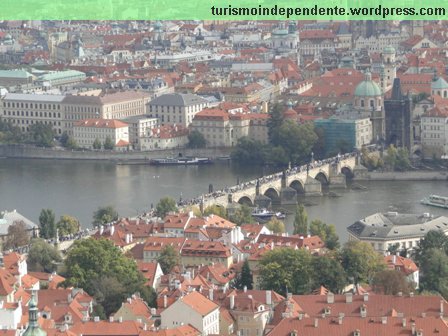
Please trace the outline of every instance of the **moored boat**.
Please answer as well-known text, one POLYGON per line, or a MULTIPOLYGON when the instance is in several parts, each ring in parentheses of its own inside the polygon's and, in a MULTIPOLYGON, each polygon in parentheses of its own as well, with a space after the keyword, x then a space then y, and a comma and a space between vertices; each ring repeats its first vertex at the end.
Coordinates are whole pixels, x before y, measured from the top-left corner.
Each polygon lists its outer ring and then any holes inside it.
POLYGON ((151 165, 196 165, 211 164, 214 162, 209 158, 187 157, 182 157, 178 158, 159 158, 151 159, 150 162, 151 165))
POLYGON ((284 213, 280 212, 276 212, 270 211, 264 208, 255 208, 252 213, 252 217, 263 220, 268 220, 275 216, 278 219, 282 219, 286 218, 286 215, 284 213))
POLYGON ((448 197, 435 195, 430 195, 430 196, 423 199, 421 201, 422 204, 448 209, 448 197))

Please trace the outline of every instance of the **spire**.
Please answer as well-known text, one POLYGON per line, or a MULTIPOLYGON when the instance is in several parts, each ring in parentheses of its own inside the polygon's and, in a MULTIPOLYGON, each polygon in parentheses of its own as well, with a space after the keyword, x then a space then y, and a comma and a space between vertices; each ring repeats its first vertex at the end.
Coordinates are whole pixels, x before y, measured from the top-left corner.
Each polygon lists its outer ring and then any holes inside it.
POLYGON ((38 311, 37 304, 36 295, 35 291, 32 291, 32 295, 30 300, 29 303, 29 326, 32 327, 38 327, 38 321, 37 323, 38 317, 37 318, 38 311))
POLYGON ((393 84, 391 99, 394 100, 402 100, 403 95, 401 89, 401 83, 399 78, 395 78, 393 84))

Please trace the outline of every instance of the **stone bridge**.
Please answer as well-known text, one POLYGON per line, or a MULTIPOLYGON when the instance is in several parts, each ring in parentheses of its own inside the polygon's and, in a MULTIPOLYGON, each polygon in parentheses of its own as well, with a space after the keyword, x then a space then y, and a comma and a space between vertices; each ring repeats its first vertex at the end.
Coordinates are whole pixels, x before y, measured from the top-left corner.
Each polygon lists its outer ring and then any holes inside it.
POLYGON ((320 161, 315 161, 308 165, 300 166, 254 180, 220 191, 202 196, 204 208, 214 204, 225 207, 232 203, 236 202, 242 204, 264 206, 265 202, 273 202, 287 204, 293 204, 297 202, 297 195, 310 196, 322 196, 322 186, 327 186, 330 188, 346 188, 346 178, 365 173, 366 169, 359 164, 359 157, 354 154, 345 154, 345 155, 320 161))

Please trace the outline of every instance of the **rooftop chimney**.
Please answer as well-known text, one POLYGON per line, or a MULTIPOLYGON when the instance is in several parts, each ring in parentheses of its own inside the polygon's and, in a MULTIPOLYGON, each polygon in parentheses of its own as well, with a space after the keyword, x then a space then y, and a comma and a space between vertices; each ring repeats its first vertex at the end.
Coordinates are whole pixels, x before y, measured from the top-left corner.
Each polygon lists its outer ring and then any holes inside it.
POLYGON ((266 303, 267 305, 271 305, 272 303, 272 292, 269 290, 267 290, 266 293, 266 303))
POLYGON ((111 225, 110 230, 110 235, 112 236, 114 234, 115 226, 113 225, 111 225))
POLYGON ((248 292, 247 291, 247 286, 244 286, 243 289, 244 293, 248 292))
POLYGON ((109 322, 112 323, 114 322, 114 316, 111 315, 109 318, 109 322))
POLYGON ((327 303, 331 304, 334 303, 334 294, 332 292, 328 292, 327 295, 327 303))
POLYGON ((314 327, 317 328, 318 326, 318 320, 316 317, 314 320, 314 327))
POLYGON ((166 308, 167 308, 167 295, 164 295, 163 300, 163 307, 166 308))
POLYGON ((440 316, 443 317, 444 313, 444 300, 440 300, 440 316))
POLYGON ((100 225, 99 229, 99 233, 101 236, 104 232, 104 226, 102 225, 100 225))
POLYGON ((213 300, 213 293, 214 295, 213 290, 211 287, 209 290, 209 298, 212 302, 213 300))
POLYGON ((346 293, 346 303, 352 303, 353 299, 353 294, 351 292, 347 292, 349 293, 346 293))
POLYGON ((382 324, 387 324, 387 317, 385 316, 384 315, 381 319, 382 324))
POLYGON ((415 322, 412 322, 411 327, 411 334, 414 335, 415 335, 416 327, 415 322))
POLYGON ((363 296, 364 302, 367 302, 369 298, 369 294, 368 293, 364 293, 363 296))
POLYGON ((405 328, 406 326, 406 318, 403 318, 402 321, 402 327, 405 328))
POLYGON ((230 297, 230 309, 234 309, 235 301, 235 297, 236 296, 232 295, 230 297))

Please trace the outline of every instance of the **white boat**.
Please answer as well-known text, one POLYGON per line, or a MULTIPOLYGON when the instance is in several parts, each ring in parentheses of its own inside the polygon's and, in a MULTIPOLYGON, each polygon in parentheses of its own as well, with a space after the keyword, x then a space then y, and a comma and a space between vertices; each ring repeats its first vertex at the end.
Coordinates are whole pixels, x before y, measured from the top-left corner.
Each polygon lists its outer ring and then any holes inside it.
POLYGON ((279 219, 283 219, 287 216, 286 215, 280 212, 276 212, 270 211, 265 208, 255 208, 252 213, 252 217, 259 219, 264 219, 268 220, 275 216, 275 217, 279 219))
POLYGON ((209 158, 186 157, 185 158, 179 157, 181 158, 159 158, 150 160, 150 164, 155 165, 195 165, 210 164, 214 162, 209 158))
POLYGON ((423 199, 421 201, 422 204, 448 209, 448 197, 435 195, 430 195, 430 196, 423 199))

